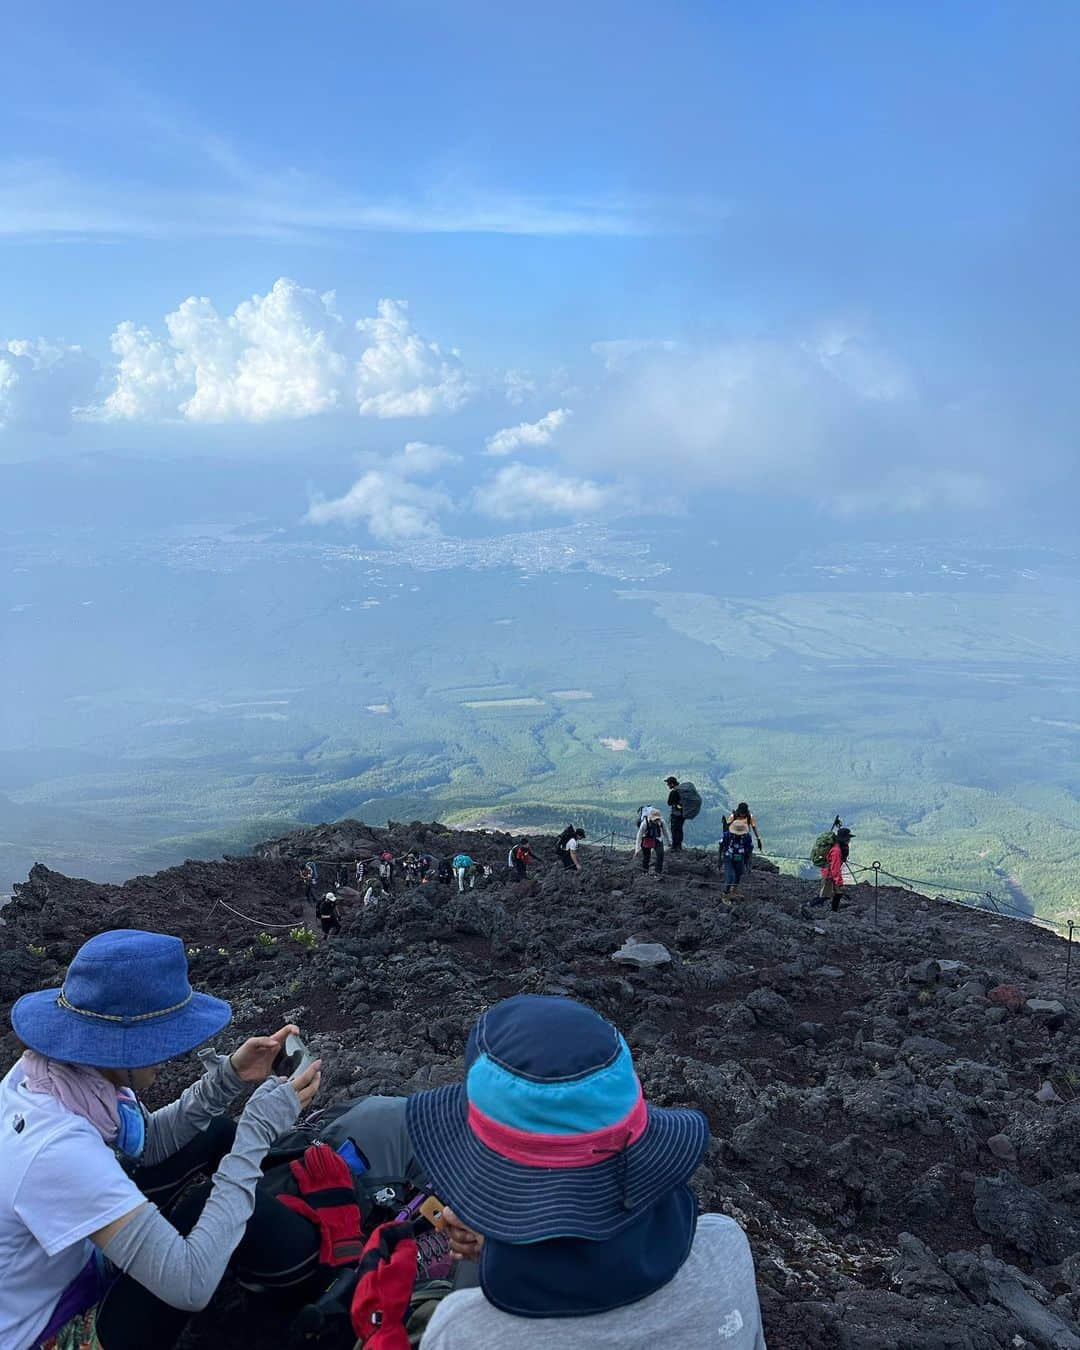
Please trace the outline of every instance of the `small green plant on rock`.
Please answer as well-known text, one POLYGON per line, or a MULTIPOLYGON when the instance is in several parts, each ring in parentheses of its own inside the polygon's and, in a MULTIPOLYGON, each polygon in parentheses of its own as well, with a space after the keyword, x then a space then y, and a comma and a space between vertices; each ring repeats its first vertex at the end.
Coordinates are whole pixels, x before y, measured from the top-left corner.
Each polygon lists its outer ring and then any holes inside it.
POLYGON ((316 934, 306 925, 300 925, 290 930, 290 937, 300 945, 306 948, 313 948, 317 941, 316 934))
POLYGON ((46 947, 32 944, 27 944, 27 951, 32 955, 39 957, 45 956, 46 952, 46 947))
POLYGON ((277 945, 278 939, 269 933, 261 930, 257 935, 256 941, 262 946, 267 947, 277 945))

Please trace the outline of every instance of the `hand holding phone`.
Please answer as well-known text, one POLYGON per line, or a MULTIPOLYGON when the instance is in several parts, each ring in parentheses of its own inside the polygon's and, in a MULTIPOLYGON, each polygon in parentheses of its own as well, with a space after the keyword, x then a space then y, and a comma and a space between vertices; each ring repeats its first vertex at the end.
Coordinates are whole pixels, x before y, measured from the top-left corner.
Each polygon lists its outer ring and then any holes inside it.
POLYGON ((297 1033, 291 1031, 286 1038, 282 1049, 273 1063, 273 1073, 281 1077, 292 1078, 302 1073, 315 1061, 315 1057, 297 1033))

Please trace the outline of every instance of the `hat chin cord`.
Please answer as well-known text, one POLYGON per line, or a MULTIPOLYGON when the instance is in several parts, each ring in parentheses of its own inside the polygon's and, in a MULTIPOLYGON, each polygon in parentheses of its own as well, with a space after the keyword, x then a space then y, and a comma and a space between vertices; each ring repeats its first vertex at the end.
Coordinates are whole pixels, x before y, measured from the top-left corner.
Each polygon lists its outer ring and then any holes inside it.
POLYGON ((628 1168, 627 1150, 631 1141, 631 1133, 629 1129, 622 1144, 616 1148, 593 1148, 592 1153, 610 1157, 614 1156, 616 1160, 616 1179, 619 1190, 620 1202, 622 1209, 627 1212, 631 1212, 633 1208, 627 1197, 626 1188, 628 1168))

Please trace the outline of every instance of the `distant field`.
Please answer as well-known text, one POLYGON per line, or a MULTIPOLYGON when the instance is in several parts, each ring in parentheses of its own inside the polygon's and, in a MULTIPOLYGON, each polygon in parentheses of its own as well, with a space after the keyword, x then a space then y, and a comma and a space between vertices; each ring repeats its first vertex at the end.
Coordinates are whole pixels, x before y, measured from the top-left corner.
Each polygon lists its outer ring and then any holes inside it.
POLYGON ((761 822, 767 850, 793 869, 837 811, 857 830, 853 859, 932 883, 1027 896, 1041 915, 1069 918, 1080 881, 1080 791, 1076 707, 1080 626, 1072 583, 1048 595, 983 583, 983 590, 779 589, 772 595, 716 596, 576 575, 523 579, 509 573, 381 573, 359 580, 356 567, 307 566, 272 557, 231 573, 170 572, 167 577, 89 568, 101 603, 79 611, 81 659, 70 660, 71 633, 57 618, 72 584, 67 567, 40 582, 19 642, 35 663, 0 670, 0 695, 21 713, 0 750, 0 891, 39 857, 67 870, 114 877, 247 845, 290 824, 338 817, 482 819, 557 827, 579 818, 592 833, 628 833, 641 804, 663 805, 667 773, 695 780, 706 802, 687 834, 693 842, 715 844, 724 810, 745 797, 761 822), (465 641, 445 625, 467 591, 470 625, 465 641), (368 591, 384 605, 342 610, 368 591), (506 622, 508 591, 527 622, 506 622))

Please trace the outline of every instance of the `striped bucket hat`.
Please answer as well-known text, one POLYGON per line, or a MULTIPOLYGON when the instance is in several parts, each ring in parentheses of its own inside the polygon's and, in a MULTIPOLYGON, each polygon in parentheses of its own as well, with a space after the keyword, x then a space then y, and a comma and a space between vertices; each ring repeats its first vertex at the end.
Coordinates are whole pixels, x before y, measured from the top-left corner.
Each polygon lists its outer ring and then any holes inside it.
POLYGON ((487 1010, 474 1026, 466 1051, 466 1082, 415 1094, 407 1102, 407 1123, 414 1150, 434 1189, 468 1226, 488 1237, 510 1243, 531 1243, 562 1236, 606 1241, 628 1227, 669 1190, 687 1181, 704 1155, 710 1132, 700 1111, 652 1107, 645 1102, 627 1044, 616 1028, 585 1005, 564 997, 518 995, 487 1010))

